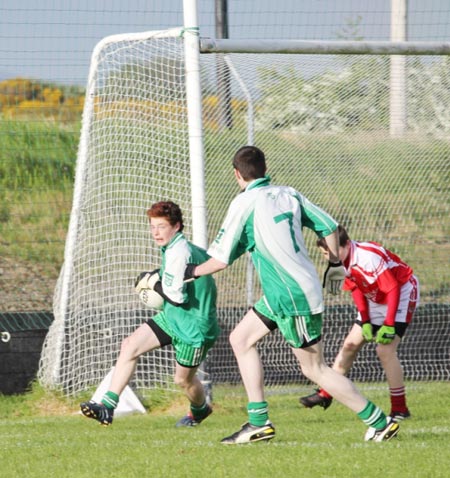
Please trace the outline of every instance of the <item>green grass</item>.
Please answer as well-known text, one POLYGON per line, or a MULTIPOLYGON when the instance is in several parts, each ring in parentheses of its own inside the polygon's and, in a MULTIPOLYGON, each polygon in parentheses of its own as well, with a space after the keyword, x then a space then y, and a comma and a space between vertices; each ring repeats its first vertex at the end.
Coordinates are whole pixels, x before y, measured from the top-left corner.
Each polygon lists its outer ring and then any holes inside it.
MULTIPOLYGON (((104 428, 78 414, 78 401, 47 394, 41 390, 15 397, 0 397, 0 445, 1 475, 7 477, 81 477, 202 477, 304 477, 370 478, 374 477, 411 478, 447 478, 450 467, 450 419, 448 401, 450 382, 408 382, 409 404, 413 417, 402 424, 399 436, 390 442, 380 444, 363 442, 365 427, 349 410, 337 403, 326 411, 299 407, 297 394, 269 395, 270 415, 278 434, 272 442, 237 446, 224 446, 219 443, 221 438, 236 430, 246 419, 245 411, 246 399, 241 388, 215 387, 214 414, 199 427, 191 429, 175 429, 174 423, 186 409, 186 401, 177 395, 163 408, 160 394, 145 403, 150 409, 148 414, 116 418, 112 427, 104 428), (42 408, 43 403, 53 404, 51 414, 43 415, 42 408)), ((361 388, 367 396, 386 409, 389 405, 385 384, 362 384, 361 388)))

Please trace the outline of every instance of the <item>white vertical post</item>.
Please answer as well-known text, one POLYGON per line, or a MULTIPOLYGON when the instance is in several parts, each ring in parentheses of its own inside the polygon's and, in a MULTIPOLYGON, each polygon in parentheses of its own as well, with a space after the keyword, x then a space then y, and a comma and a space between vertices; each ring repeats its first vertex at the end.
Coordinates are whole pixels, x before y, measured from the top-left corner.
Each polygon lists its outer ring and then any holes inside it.
MULTIPOLYGON (((405 56, 397 55, 390 56, 390 135, 393 137, 402 137, 406 131, 407 125, 407 104, 406 100, 407 96, 406 87, 406 60, 405 56)), ((391 0, 391 41, 395 42, 407 40, 407 0, 391 0)))
POLYGON ((55 313, 55 319, 52 325, 55 329, 54 360, 50 381, 53 386, 59 385, 61 380, 61 364, 63 351, 66 319, 68 313, 70 289, 69 285, 73 269, 73 255, 78 233, 83 186, 84 179, 87 167, 89 130, 91 126, 90 118, 93 107, 94 92, 96 85, 96 66, 99 54, 103 46, 109 39, 105 39, 97 44, 92 54, 91 63, 86 91, 86 100, 84 105, 82 126, 78 150, 72 207, 66 241, 64 255, 64 261, 61 274, 58 280, 61 281, 60 288, 60 297, 59 306, 55 313))
MULTIPOLYGON (((186 86, 188 118, 190 160, 191 188, 192 214, 193 242, 200 247, 207 248, 206 201, 204 171, 204 149, 203 142, 202 107, 200 64, 199 33, 197 7, 197 0, 183 0, 184 18, 184 36, 185 58, 186 86)), ((212 392, 211 381, 203 362, 198 369, 199 377, 205 389, 207 403, 212 403, 212 392)))
POLYGON ((185 56, 186 86, 188 117, 191 184, 193 242, 200 247, 207 248, 206 210, 204 168, 203 130, 202 125, 202 106, 199 51, 199 31, 197 15, 197 0, 183 0, 184 14, 184 34, 185 56))

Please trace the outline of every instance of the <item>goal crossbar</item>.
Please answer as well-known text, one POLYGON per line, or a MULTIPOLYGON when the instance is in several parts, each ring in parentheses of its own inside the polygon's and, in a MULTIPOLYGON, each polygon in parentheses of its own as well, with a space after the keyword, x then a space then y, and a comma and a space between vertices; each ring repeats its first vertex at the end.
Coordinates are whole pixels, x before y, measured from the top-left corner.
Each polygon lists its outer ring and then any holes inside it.
POLYGON ((386 55, 450 55, 450 42, 417 42, 407 41, 403 42, 381 41, 363 41, 359 42, 349 41, 316 41, 294 40, 247 40, 215 39, 203 37, 200 41, 200 50, 201 54, 210 53, 266 53, 289 54, 322 54, 326 55, 335 54, 386 55))

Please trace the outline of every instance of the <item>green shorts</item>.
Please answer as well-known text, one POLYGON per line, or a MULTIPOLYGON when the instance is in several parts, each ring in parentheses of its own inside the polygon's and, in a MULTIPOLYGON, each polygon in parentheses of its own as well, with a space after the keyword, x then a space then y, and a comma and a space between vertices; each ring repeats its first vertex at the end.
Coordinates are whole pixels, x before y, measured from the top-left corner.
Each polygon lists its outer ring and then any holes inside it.
POLYGON ((268 308, 263 297, 255 304, 254 309, 269 329, 279 328, 281 333, 289 345, 294 348, 303 348, 314 344, 321 340, 322 324, 322 313, 317 314, 300 316, 288 316, 273 314, 268 308), (276 328, 272 326, 265 321, 263 317, 276 324, 276 328))
POLYGON ((164 312, 160 312, 151 319, 147 321, 147 323, 159 339, 162 347, 167 345, 172 344, 174 348, 176 361, 181 365, 189 368, 198 367, 203 362, 206 357, 208 352, 214 344, 214 342, 206 341, 200 346, 193 346, 179 339, 173 332, 170 326, 167 322, 164 312))

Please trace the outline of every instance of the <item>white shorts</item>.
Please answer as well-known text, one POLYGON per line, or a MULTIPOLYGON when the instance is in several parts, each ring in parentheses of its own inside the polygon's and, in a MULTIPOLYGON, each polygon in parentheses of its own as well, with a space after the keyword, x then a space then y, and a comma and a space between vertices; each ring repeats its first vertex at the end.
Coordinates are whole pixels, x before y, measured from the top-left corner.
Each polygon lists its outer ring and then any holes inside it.
MULTIPOLYGON (((400 294, 399 304, 395 318, 395 322, 410 323, 416 308, 419 304, 420 298, 419 283, 416 277, 413 275, 408 282, 401 287, 400 294)), ((384 322, 387 312, 387 304, 381 304, 368 300, 370 322, 375 325, 381 326, 384 322)), ((361 321, 361 317, 359 313, 356 321, 361 321)))

